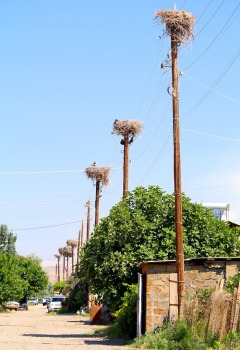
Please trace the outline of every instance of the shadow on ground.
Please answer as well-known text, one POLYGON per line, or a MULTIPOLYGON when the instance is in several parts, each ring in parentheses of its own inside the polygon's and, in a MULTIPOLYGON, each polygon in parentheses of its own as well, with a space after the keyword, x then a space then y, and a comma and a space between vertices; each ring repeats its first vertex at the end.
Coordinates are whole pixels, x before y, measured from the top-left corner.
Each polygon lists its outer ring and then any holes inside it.
POLYGON ((43 334, 32 333, 28 334, 23 334, 23 336, 29 337, 42 338, 65 339, 70 338, 74 338, 83 339, 85 343, 85 344, 92 345, 100 345, 113 346, 124 345, 124 341, 121 339, 106 339, 102 337, 97 336, 94 334, 43 334))

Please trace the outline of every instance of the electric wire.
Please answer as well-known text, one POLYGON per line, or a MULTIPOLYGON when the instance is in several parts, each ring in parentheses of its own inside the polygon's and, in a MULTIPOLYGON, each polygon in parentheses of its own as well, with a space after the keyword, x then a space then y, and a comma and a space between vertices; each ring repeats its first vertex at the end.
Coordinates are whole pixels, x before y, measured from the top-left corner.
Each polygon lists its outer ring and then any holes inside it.
POLYGON ((231 13, 228 19, 222 27, 221 29, 208 46, 198 57, 198 58, 194 60, 191 64, 184 68, 184 71, 188 70, 190 68, 204 56, 210 49, 221 35, 223 34, 224 30, 229 28, 231 24, 227 27, 228 24, 232 18, 234 16, 240 5, 240 1, 238 4, 231 13))
POLYGON ((227 73, 232 66, 238 58, 240 55, 240 48, 239 48, 230 61, 220 74, 218 77, 210 87, 210 90, 204 94, 201 98, 182 119, 182 120, 181 124, 185 122, 186 120, 190 118, 190 117, 196 110, 204 101, 209 95, 212 91, 218 84, 223 78, 227 73))
POLYGON ((216 135, 205 133, 189 129, 185 128, 182 127, 181 130, 182 130, 193 133, 201 135, 210 137, 219 139, 224 140, 236 142, 240 142, 240 139, 235 139, 224 137, 223 137, 216 135))
POLYGON ((191 80, 213 92, 233 102, 235 102, 239 104, 240 104, 240 101, 231 97, 216 90, 211 88, 211 87, 205 84, 204 84, 197 80, 187 74, 184 74, 184 77, 186 77, 191 80))

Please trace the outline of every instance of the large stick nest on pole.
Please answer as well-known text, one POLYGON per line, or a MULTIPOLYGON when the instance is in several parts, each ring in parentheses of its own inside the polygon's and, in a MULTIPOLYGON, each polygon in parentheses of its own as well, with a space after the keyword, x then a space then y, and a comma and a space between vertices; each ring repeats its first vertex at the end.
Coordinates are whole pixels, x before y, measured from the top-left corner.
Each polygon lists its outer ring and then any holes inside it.
POLYGON ((71 247, 67 246, 62 248, 63 250, 63 256, 67 257, 71 257, 72 255, 72 251, 71 247))
POLYGON ((192 35, 193 28, 195 24, 195 17, 191 13, 183 11, 169 10, 159 10, 155 12, 155 17, 156 19, 160 19, 163 24, 165 24, 166 28, 166 33, 171 36, 173 33, 174 35, 176 40, 180 43, 187 44, 192 37, 193 39, 193 33, 192 35))
POLYGON ((138 135, 142 132, 143 128, 143 123, 139 121, 133 120, 117 120, 117 118, 114 122, 113 127, 113 134, 124 136, 128 135, 134 137, 138 135))
POLYGON ((76 240, 68 239, 66 242, 67 245, 73 247, 71 248, 77 247, 78 243, 78 241, 76 240))
POLYGON ((63 255, 63 248, 59 248, 58 250, 61 255, 63 255))
POLYGON ((101 167, 93 165, 91 165, 85 169, 85 172, 88 178, 92 179, 93 181, 96 180, 96 181, 102 183, 100 184, 107 185, 109 182, 109 177, 111 168, 109 167, 101 167))

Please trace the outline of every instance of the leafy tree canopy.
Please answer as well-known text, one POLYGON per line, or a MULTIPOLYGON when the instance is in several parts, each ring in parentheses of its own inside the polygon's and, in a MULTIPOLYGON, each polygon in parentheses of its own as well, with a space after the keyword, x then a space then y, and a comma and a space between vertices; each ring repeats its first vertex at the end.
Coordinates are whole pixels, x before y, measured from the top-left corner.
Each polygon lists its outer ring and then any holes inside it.
POLYGON ((48 283, 48 279, 46 274, 39 265, 35 262, 29 259, 22 256, 12 255, 2 253, 0 256, 0 305, 6 301, 14 299, 19 300, 26 296, 30 297, 38 294, 47 287, 48 283))
MULTIPOLYGON (((129 193, 127 199, 120 202, 112 208, 108 217, 102 219, 100 223, 95 229, 91 239, 85 245, 80 256, 79 276, 84 283, 88 282, 91 286, 92 292, 103 296, 106 301, 117 305, 125 290, 124 283, 131 284, 136 282, 138 265, 141 261, 175 259, 175 235, 174 212, 174 196, 167 194, 157 186, 150 186, 146 188, 140 187, 129 193)), ((240 249, 240 232, 239 228, 230 228, 228 224, 215 218, 209 210, 196 203, 192 203, 189 198, 183 195, 183 229, 185 258, 198 257, 231 256, 239 255, 240 249)))
POLYGON ((17 235, 16 237, 12 232, 11 233, 8 229, 7 225, 2 224, 1 226, 0 224, 0 253, 15 254, 16 254, 15 244, 17 239, 17 235))

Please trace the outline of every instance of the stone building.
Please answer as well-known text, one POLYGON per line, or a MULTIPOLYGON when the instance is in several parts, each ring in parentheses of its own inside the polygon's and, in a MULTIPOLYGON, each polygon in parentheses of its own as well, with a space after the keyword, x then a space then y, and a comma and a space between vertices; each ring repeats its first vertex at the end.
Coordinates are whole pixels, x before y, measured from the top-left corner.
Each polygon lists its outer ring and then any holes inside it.
MULTIPOLYGON (((140 306, 141 314, 140 312, 141 333, 147 331, 151 331, 162 325, 165 320, 172 321, 176 320, 178 307, 176 261, 171 260, 169 261, 152 261, 142 262, 140 265, 142 280, 141 278, 140 306)), ((226 281, 230 276, 234 276, 240 269, 240 258, 231 258, 220 257, 216 258, 194 258, 185 260, 185 287, 186 295, 194 295, 199 291, 204 289, 213 288, 222 281, 226 281)))

